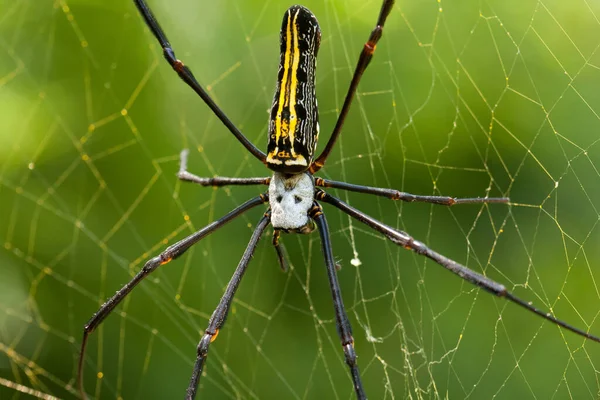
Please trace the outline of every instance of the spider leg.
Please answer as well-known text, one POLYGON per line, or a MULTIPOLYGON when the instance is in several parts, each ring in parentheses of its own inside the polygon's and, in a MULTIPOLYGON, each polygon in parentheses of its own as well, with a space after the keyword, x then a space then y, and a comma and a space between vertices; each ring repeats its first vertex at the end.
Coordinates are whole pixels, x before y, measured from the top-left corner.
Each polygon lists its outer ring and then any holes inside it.
POLYGON ((337 269, 332 250, 328 225, 324 214, 320 205, 316 203, 309 212, 310 217, 315 221, 321 238, 323 255, 324 255, 334 306, 337 330, 341 340, 346 362, 350 370, 357 399, 362 400, 367 400, 363 387, 359 372, 356 353, 354 347, 354 340, 352 336, 352 328, 346 313, 342 298, 341 291, 337 277, 337 269))
POLYGON ((283 272, 288 272, 288 265, 286 257, 287 253, 284 244, 279 242, 281 232, 279 229, 275 229, 273 235, 272 243, 275 248, 280 266, 283 272))
POLYGON ((417 195, 399 191, 394 189, 374 187, 358 185, 343 182, 328 180, 321 178, 316 178, 315 181, 316 186, 346 190, 385 197, 394 200, 399 200, 407 202, 422 202, 450 206, 458 204, 504 203, 508 203, 510 199, 506 197, 500 198, 457 198, 445 196, 431 196, 417 195))
POLYGON ((333 147, 340 133, 354 96, 357 90, 358 85, 364 72, 372 59, 376 46, 382 35, 385 22, 394 4, 394 0, 383 0, 379 16, 375 27, 371 33, 368 40, 364 45, 355 69, 354 74, 349 87, 341 110, 330 138, 322 152, 310 167, 310 172, 313 174, 322 168, 333 147))
POLYGON ((193 89, 220 120, 245 148, 259 160, 264 163, 266 158, 265 154, 250 142, 225 114, 197 81, 190 69, 174 56, 175 54, 166 36, 152 12, 144 0, 134 0, 135 4, 140 12, 149 28, 162 47, 164 56, 167 61, 185 83, 193 89))
POLYGON ((407 249, 412 250, 418 254, 424 255, 465 280, 499 297, 503 297, 537 315, 579 335, 596 342, 600 342, 600 338, 573 326, 552 316, 549 312, 545 312, 535 307, 529 303, 517 297, 507 290, 505 286, 458 263, 436 252, 429 248, 423 243, 416 240, 406 233, 395 229, 382 223, 319 189, 316 191, 316 198, 332 205, 349 215, 384 235, 393 242, 407 249))
POLYGON ((88 337, 126 296, 132 291, 134 287, 146 277, 160 266, 166 264, 172 260, 180 256, 192 246, 205 237, 248 210, 269 200, 267 194, 262 194, 250 200, 249 200, 233 210, 221 218, 213 222, 196 232, 170 246, 157 256, 147 261, 141 270, 113 296, 103 304, 87 323, 84 327, 81 349, 78 364, 78 384, 81 397, 86 399, 83 389, 83 364, 88 337))
POLYGON ((218 305, 210 318, 207 328, 197 347, 197 356, 189 386, 186 392, 186 400, 193 400, 196 395, 196 391, 207 356, 210 344, 217 338, 219 331, 224 325, 232 300, 256 248, 259 239, 270 222, 270 211, 267 211, 258 224, 254 231, 246 249, 218 305))
POLYGON ((205 186, 219 187, 231 185, 269 185, 271 178, 269 177, 234 178, 228 177, 222 177, 202 178, 187 171, 187 157, 189 153, 189 149, 183 149, 180 154, 180 169, 177 175, 178 179, 182 181, 195 183, 207 187, 205 186))

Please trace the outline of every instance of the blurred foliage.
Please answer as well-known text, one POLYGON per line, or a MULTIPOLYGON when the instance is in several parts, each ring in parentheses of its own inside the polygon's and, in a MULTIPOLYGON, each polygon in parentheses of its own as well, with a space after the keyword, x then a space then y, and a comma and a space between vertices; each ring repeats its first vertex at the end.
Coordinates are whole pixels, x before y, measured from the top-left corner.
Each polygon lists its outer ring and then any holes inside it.
MULTIPOLYGON (((512 205, 445 207, 399 203, 369 196, 332 191, 351 204, 422 241, 438 251, 502 283, 519 296, 577 326, 599 335, 600 197, 600 30, 598 1, 397 1, 347 120, 341 140, 320 176, 361 184, 391 187, 414 193, 460 196, 510 196, 512 205)), ((77 399, 74 380, 83 325, 106 299, 130 279, 150 256, 259 193, 264 188, 244 187, 213 190, 176 182, 179 152, 190 147, 189 171, 206 176, 263 176, 270 173, 244 150, 162 59, 160 50, 131 1, 97 0, 0 2, 0 294, 0 399, 47 395, 77 399)), ((326 205, 335 253, 342 266, 339 277, 353 328, 365 387, 370 398, 599 398, 599 347, 467 284, 436 265, 397 247, 326 205)), ((318 236, 284 235, 292 270, 280 272, 268 234, 262 241, 238 293, 227 325, 211 347, 199 398, 354 398, 337 335, 318 236)), ((181 398, 187 386, 198 340, 263 210, 253 210, 209 237, 140 285, 91 337, 86 358, 85 385, 88 395, 103 398, 181 398)), ((289 1, 148 1, 175 49, 236 125, 262 149, 266 143, 266 122, 277 73, 279 26, 289 1)), ((323 34, 317 75, 322 148, 334 124, 359 52, 376 19, 380 1, 311 1, 303 3, 318 16, 323 34)))

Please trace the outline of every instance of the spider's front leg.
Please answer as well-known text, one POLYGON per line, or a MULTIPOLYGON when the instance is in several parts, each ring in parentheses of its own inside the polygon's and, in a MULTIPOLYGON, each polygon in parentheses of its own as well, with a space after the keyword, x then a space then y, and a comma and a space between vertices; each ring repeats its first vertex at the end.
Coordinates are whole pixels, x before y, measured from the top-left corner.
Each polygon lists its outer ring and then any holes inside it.
POLYGON ((204 365, 206 361, 210 344, 215 340, 220 330, 224 324, 234 295, 238 287, 257 246, 259 239, 270 222, 270 211, 268 211, 259 222, 237 267, 219 303, 211 317, 207 328, 197 347, 197 356, 189 386, 186 392, 186 400, 192 400, 195 398, 197 389, 204 365))
POLYGON ((166 264, 182 255, 192 246, 224 225, 242 214, 252 208, 268 201, 268 194, 261 194, 239 206, 221 218, 211 223, 203 228, 170 246, 157 256, 147 261, 141 270, 126 284, 114 295, 103 304, 87 323, 84 327, 83 332, 83 336, 78 364, 78 374, 77 378, 80 394, 82 399, 86 399, 83 384, 83 370, 86 346, 89 336, 110 314, 131 291, 144 279, 153 272, 160 266, 166 264))
POLYGON ((337 276, 336 268, 330 238, 329 228, 321 206, 315 202, 315 204, 309 212, 309 216, 315 221, 321 238, 323 255, 324 255, 334 306, 337 331, 340 337, 346 361, 351 373, 354 388, 358 400, 367 400, 362 383, 357 362, 357 356, 354 347, 354 341, 350 322, 346 313, 337 276))
POLYGON ((600 342, 600 337, 593 335, 555 317, 551 313, 538 309, 529 302, 519 298, 512 293, 503 285, 483 275, 472 270, 467 267, 436 252, 421 242, 416 240, 407 233, 393 228, 354 208, 340 200, 318 189, 315 197, 319 200, 326 202, 384 235, 394 243, 405 248, 413 251, 430 259, 461 278, 497 296, 502 297, 555 324, 589 340, 600 342))

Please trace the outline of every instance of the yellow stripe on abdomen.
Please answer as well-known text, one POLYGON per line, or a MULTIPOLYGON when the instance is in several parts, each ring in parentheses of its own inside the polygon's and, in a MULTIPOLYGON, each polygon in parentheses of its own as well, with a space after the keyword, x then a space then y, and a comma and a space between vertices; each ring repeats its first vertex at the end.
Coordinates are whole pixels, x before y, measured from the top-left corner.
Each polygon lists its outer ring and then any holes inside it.
POLYGON ((270 113, 269 138, 266 163, 270 168, 281 172, 294 173, 301 172, 307 169, 312 159, 318 133, 318 115, 314 93, 314 78, 315 60, 320 40, 320 32, 317 20, 311 12, 302 6, 293 6, 287 10, 282 23, 280 47, 281 51, 277 87, 270 113))

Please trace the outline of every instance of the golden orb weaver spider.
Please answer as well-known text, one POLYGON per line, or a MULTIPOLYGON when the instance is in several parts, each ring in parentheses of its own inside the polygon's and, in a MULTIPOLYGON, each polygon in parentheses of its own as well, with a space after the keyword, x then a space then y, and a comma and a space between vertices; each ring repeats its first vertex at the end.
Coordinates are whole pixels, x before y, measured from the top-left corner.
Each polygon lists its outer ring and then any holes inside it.
POLYGON ((314 159, 319 130, 317 105, 315 93, 315 69, 320 40, 320 29, 316 17, 307 9, 298 5, 290 7, 284 14, 280 35, 281 50, 277 84, 270 114, 267 154, 255 147, 227 117, 197 81, 189 68, 176 58, 171 46, 145 0, 133 0, 149 28, 162 47, 165 58, 183 81, 194 90, 235 137, 255 157, 273 171, 272 177, 249 178, 199 177, 187 171, 187 151, 182 152, 178 179, 203 186, 250 185, 268 185, 268 191, 242 204, 221 218, 169 247, 157 256, 150 259, 136 276, 100 307, 85 326, 78 365, 78 383, 81 396, 85 398, 83 383, 83 363, 87 341, 90 335, 138 283, 159 267, 180 256, 197 242, 250 209, 268 202, 269 207, 257 225, 242 257, 218 305, 212 315, 197 348, 197 355, 189 385, 186 392, 186 399, 194 399, 208 353, 209 347, 223 326, 233 298, 261 236, 270 223, 274 229, 273 242, 281 267, 285 269, 285 259, 279 240, 281 232, 307 234, 317 229, 320 236, 334 307, 336 325, 357 398, 362 400, 367 398, 361 381, 350 323, 343 303, 326 219, 319 201, 328 203, 380 233, 396 244, 429 258, 465 280, 497 296, 502 297, 558 325, 590 340, 600 342, 599 338, 562 321, 515 296, 502 285, 436 252, 407 234, 380 222, 325 192, 321 188, 334 188, 385 197, 395 200, 424 202, 448 206, 459 204, 490 203, 509 203, 509 198, 456 198, 440 196, 422 196, 385 188, 363 186, 328 180, 314 176, 324 165, 339 135, 361 78, 373 56, 377 44, 382 35, 385 22, 394 5, 394 0, 383 0, 377 22, 361 52, 341 110, 331 135, 322 153, 314 159))

